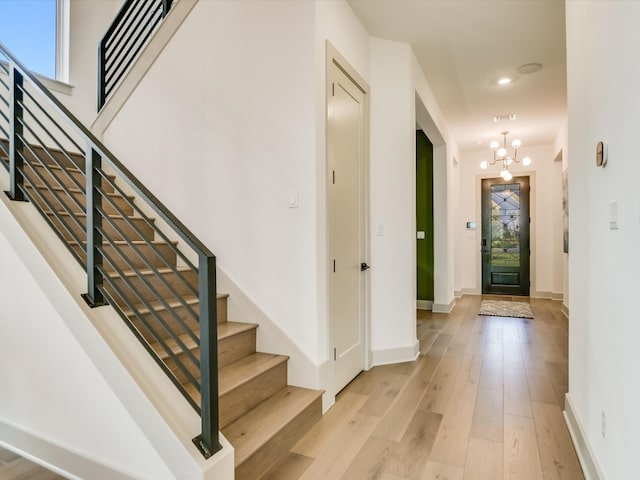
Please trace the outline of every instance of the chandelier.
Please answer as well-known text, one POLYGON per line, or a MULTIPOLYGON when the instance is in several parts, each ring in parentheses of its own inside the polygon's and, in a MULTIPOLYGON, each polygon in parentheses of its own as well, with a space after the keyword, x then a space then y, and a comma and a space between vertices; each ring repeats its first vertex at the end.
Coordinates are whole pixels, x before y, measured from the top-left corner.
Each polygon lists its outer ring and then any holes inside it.
POLYGON ((518 149, 521 145, 521 141, 515 138, 510 145, 513 147, 513 154, 508 156, 507 145, 507 136, 510 131, 504 131, 500 133, 503 135, 503 143, 502 147, 498 141, 494 141, 489 145, 493 150, 493 161, 481 161, 480 168, 484 170, 500 161, 502 168, 499 175, 506 181, 512 180, 513 176, 509 168, 513 163, 522 163, 523 166, 527 166, 531 164, 531 158, 525 156, 521 161, 517 157, 518 149))

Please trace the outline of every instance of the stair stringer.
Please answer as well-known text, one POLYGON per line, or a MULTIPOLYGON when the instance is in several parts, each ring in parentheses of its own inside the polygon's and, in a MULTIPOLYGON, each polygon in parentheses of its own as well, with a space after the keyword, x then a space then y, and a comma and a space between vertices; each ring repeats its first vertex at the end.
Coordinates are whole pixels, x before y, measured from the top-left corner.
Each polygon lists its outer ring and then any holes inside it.
MULTIPOLYGON (((12 202, 3 194, 0 206, 0 366, 0 424, 50 445, 49 456, 19 448, 40 463, 73 478, 88 478, 82 474, 89 464, 100 465, 112 474, 90 478, 181 479, 232 479, 234 474, 233 449, 221 434, 222 450, 208 460, 204 459, 190 440, 200 432, 200 418, 155 363, 111 307, 90 309, 79 295, 86 291, 86 275, 44 220, 29 203, 12 202)), ((7 174, 0 172, 0 189, 7 190, 7 174)))
POLYGON ((324 414, 335 402, 335 396, 331 393, 334 389, 333 362, 327 361, 319 365, 312 361, 309 357, 283 329, 257 305, 257 304, 224 270, 217 266, 217 283, 219 291, 223 291, 229 295, 227 300, 228 316, 235 321, 247 323, 256 323, 260 326, 257 330, 256 347, 258 351, 267 353, 282 354, 289 356, 288 369, 288 385, 324 391, 322 398, 324 414))

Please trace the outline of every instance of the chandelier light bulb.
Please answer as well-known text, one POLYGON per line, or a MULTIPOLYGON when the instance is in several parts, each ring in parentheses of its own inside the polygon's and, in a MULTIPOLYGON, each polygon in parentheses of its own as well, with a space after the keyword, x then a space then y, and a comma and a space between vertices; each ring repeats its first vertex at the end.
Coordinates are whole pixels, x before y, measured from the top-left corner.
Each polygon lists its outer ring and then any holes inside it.
POLYGON ((490 143, 490 147, 493 151, 493 159, 488 161, 481 161, 480 167, 483 171, 497 163, 501 166, 500 176, 506 181, 510 181, 513 177, 512 173, 509 170, 510 166, 520 162, 524 166, 530 166, 533 160, 530 157, 518 158, 518 149, 522 144, 521 140, 515 139, 509 144, 513 150, 510 155, 508 155, 507 144, 507 137, 510 132, 504 130, 501 134, 503 138, 502 142, 497 141, 493 141, 490 143))

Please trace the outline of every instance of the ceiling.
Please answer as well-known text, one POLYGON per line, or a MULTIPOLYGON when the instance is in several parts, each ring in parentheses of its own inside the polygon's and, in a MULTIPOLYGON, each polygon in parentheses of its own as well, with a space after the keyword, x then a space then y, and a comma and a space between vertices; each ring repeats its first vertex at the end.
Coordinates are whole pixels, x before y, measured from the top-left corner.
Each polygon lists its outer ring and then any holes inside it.
POLYGON ((511 132, 509 139, 520 138, 524 146, 552 144, 566 115, 566 72, 564 0, 347 0, 371 36, 412 44, 416 56, 462 152, 488 148, 490 141, 500 139, 500 132, 507 129, 511 132), (530 63, 542 63, 542 70, 529 74, 518 74, 517 67, 530 63), (494 123, 493 116, 516 113, 516 120, 494 123), (512 84, 498 86, 497 80, 504 76, 513 77, 512 84))

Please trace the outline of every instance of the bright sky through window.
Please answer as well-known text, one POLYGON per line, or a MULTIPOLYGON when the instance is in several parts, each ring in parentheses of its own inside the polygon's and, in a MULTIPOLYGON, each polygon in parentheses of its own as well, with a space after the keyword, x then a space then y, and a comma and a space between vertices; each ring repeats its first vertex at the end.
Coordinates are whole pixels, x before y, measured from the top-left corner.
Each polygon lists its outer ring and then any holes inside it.
POLYGON ((56 50, 56 0, 0 0, 0 42, 4 43, 29 69, 51 78, 55 78, 56 50))

